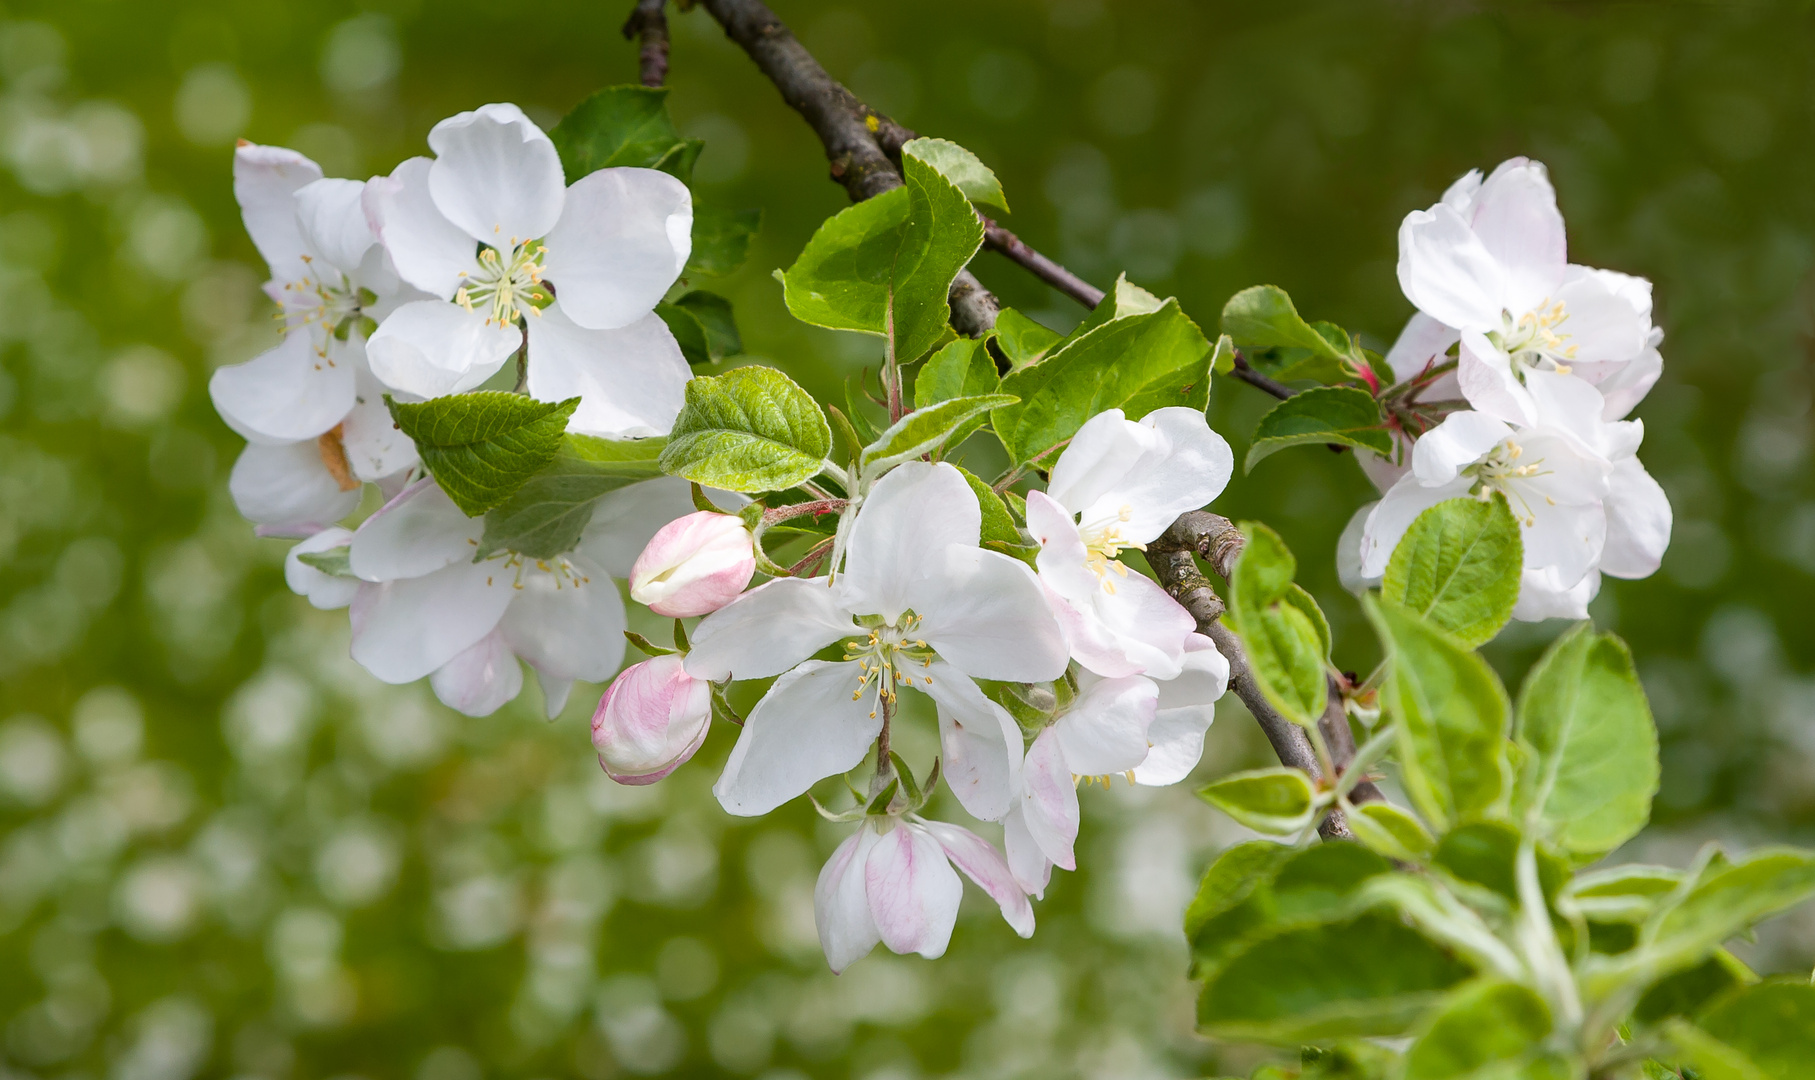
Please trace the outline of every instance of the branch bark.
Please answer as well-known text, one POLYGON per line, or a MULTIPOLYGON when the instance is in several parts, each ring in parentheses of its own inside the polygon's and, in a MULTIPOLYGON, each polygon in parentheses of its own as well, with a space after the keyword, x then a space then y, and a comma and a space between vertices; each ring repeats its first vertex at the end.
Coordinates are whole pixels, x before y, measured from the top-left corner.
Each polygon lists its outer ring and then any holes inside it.
POLYGON ((1017 236, 987 216, 982 216, 985 229, 985 246, 1002 254, 1046 283, 1088 309, 1095 309, 1105 297, 1105 292, 1088 283, 1065 267, 1030 247, 1017 236))
POLYGON ((646 87, 660 87, 664 85, 668 67, 669 39, 665 8, 666 0, 638 0, 636 7, 622 29, 625 39, 639 39, 639 82, 646 87))

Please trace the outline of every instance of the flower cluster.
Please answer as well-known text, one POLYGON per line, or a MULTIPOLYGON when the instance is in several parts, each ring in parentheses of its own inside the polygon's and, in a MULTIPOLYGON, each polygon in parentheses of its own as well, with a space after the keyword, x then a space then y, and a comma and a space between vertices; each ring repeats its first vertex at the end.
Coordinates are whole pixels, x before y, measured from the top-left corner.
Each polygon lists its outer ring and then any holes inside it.
POLYGON ((1636 458, 1643 422, 1623 419, 1660 377, 1662 332, 1652 325, 1649 281, 1567 262, 1564 222, 1543 164, 1515 157, 1484 178, 1475 170, 1456 182, 1431 209, 1409 213, 1400 229, 1398 275, 1405 294, 1418 309, 1386 359, 1414 402, 1420 395, 1460 395, 1465 406, 1424 431, 1415 405, 1400 412, 1403 440, 1393 463, 1374 458, 1367 465, 1385 497, 1356 514, 1339 556, 1347 581, 1356 586, 1378 582, 1400 537, 1422 510, 1458 495, 1503 496, 1523 527, 1524 570, 1516 619, 1584 618, 1605 574, 1638 579, 1658 569, 1673 524, 1668 499, 1636 458))

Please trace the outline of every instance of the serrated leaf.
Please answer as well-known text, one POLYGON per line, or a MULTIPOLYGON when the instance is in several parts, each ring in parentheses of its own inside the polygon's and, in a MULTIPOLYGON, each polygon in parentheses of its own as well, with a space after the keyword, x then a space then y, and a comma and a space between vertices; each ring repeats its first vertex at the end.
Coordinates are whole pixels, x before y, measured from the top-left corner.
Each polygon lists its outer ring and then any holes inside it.
POLYGON ((600 168, 625 166, 661 169, 688 183, 702 143, 682 138, 676 130, 665 107, 667 89, 624 85, 600 89, 576 106, 548 133, 559 154, 566 180, 569 184, 600 168))
POLYGON ((556 456, 567 421, 581 400, 577 397, 558 403, 541 402, 520 394, 488 391, 454 395, 417 403, 398 402, 388 396, 385 400, 398 427, 414 441, 421 458, 444 492, 471 518, 505 501, 556 456))
POLYGON ((1037 362, 1062 340, 1062 336, 1012 308, 1003 308, 999 311, 995 328, 997 342, 1015 370, 1037 362))
POLYGON ((743 344, 734 318, 731 301, 721 296, 701 290, 692 290, 670 302, 658 303, 654 310, 666 323, 690 364, 711 364, 743 353, 743 344))
POLYGON ((1235 349, 1231 337, 1225 333, 1220 335, 1216 341, 1211 363, 1211 370, 1213 375, 1226 375, 1234 370, 1235 349))
POLYGON ((1534 816, 1539 828, 1558 847, 1583 863, 1614 849, 1644 828, 1660 774, 1656 733, 1646 698, 1625 645, 1616 636, 1595 634, 1585 622, 1555 642, 1531 672, 1521 690, 1514 735, 1528 753, 1515 795, 1515 813, 1534 816))
MULTIPOLYGON (((913 389, 916 409, 923 409, 946 400, 996 393, 1000 384, 995 363, 987 347, 987 339, 958 338, 938 350, 916 373, 913 389)), ((978 416, 967 422, 953 433, 948 445, 958 445, 989 421, 987 416, 978 416)))
POLYGON ((511 498, 488 512, 477 556, 482 558, 499 551, 512 551, 530 558, 547 559, 575 549, 601 497, 628 485, 663 475, 657 461, 667 439, 611 440, 570 433, 550 464, 529 479, 511 498))
POLYGON ((987 394, 976 396, 951 399, 907 414, 880 435, 861 455, 860 468, 864 476, 873 478, 895 465, 941 449, 970 421, 994 409, 1013 404, 1016 399, 1010 395, 987 394))
POLYGON ((781 372, 766 367, 745 367, 717 376, 696 377, 687 383, 685 401, 659 462, 663 471, 711 487, 744 492, 780 491, 796 485, 820 471, 831 448, 831 431, 824 413, 807 393, 781 372))
POLYGON ((1009 207, 1000 183, 994 172, 973 153, 956 143, 944 139, 921 137, 907 142, 900 148, 903 155, 920 160, 935 170, 973 202, 987 204, 1008 213, 1009 207))
POLYGON ((1264 834, 1284 836, 1301 832, 1311 823, 1315 808, 1315 791, 1308 776, 1299 770, 1285 767, 1275 767, 1232 774, 1205 787, 1198 792, 1200 798, 1221 810, 1239 823, 1264 834))
POLYGON ((300 553, 296 556, 299 562, 331 576, 357 580, 357 575, 353 573, 350 567, 350 545, 344 545, 318 552, 300 553))
POLYGON ((735 272, 747 259, 751 243, 760 228, 763 214, 760 209, 733 210, 695 204, 691 235, 691 250, 684 273, 724 276, 735 272))
POLYGON ((1022 545, 1022 538, 1002 497, 992 489, 990 485, 961 466, 956 466, 977 498, 982 516, 980 544, 1000 544, 1018 547, 1022 545))
POLYGON ((1429 859, 1435 847, 1435 840, 1421 822, 1407 810, 1383 801, 1374 801, 1355 806, 1347 819, 1351 830, 1360 842, 1385 857, 1408 863, 1423 863, 1429 859))
POLYGON ((1512 1063, 1532 1055, 1554 1026, 1548 1006, 1534 991, 1517 983, 1484 979, 1455 989, 1432 1014, 1405 1057, 1403 1080, 1447 1080, 1474 1075, 1476 1071, 1497 1063, 1512 1063))
POLYGON ((1392 453, 1393 443, 1375 399, 1365 391, 1351 387, 1316 387, 1296 394, 1282 401, 1263 415, 1257 427, 1244 463, 1245 470, 1250 470, 1260 461, 1277 451, 1291 446, 1309 444, 1335 444, 1368 449, 1384 456, 1392 453))
MULTIPOLYGON (((1345 376, 1341 363, 1347 351, 1301 317, 1286 292, 1273 285, 1259 285, 1238 292, 1226 304, 1222 313, 1222 331, 1230 336, 1235 346, 1247 351, 1287 350, 1286 362, 1272 373, 1285 378, 1312 378, 1326 382, 1336 381, 1345 376)), ((1347 333, 1331 326, 1346 339, 1347 333)))
POLYGON ((1485 813, 1503 798, 1509 781, 1505 750, 1509 707, 1503 687, 1483 659, 1408 611, 1366 596, 1363 604, 1379 633, 1391 667, 1381 697, 1386 715, 1398 725, 1397 741, 1404 786, 1422 817, 1439 832, 1485 813))
POLYGON ((1316 724, 1327 702, 1328 684, 1323 663, 1329 630, 1308 595, 1294 588, 1296 561, 1278 534, 1263 524, 1244 522, 1241 527, 1247 541, 1231 572, 1228 603, 1232 626, 1247 647, 1251 670, 1265 697, 1285 718, 1302 725, 1316 724), (1316 619, 1302 606, 1307 602, 1316 619))
POLYGON ((1491 640, 1510 618, 1520 590, 1523 556, 1521 532, 1502 494, 1486 502, 1472 498, 1450 499, 1420 512, 1391 555, 1382 583, 1382 597, 1415 613, 1472 648, 1491 640))

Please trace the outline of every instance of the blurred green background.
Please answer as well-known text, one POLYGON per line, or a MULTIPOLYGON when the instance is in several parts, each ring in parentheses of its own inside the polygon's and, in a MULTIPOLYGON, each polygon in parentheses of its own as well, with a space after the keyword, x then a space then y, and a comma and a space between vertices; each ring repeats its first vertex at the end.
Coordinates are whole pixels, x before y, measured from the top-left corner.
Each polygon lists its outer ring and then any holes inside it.
MULTIPOLYGON (((834 980, 813 939, 811 885, 840 832, 798 805, 756 822, 726 817, 707 790, 730 741, 721 731, 696 762, 656 788, 616 788, 596 768, 584 732, 597 687, 545 724, 533 696, 483 721, 454 716, 420 686, 384 687, 347 660, 345 614, 316 612, 282 586, 280 541, 256 541, 225 495, 238 440, 213 416, 204 387, 212 367, 250 357, 275 334, 229 185, 234 137, 301 148, 334 175, 367 176, 420 152, 435 120, 490 100, 514 100, 547 125, 594 87, 635 79, 620 4, 9 1, 0 4, 0 1077, 476 1079, 483 1076, 1168 1077, 1246 1070, 1256 1054, 1194 1038, 1178 920, 1202 864, 1241 832, 1179 789, 1087 794, 1079 873, 1056 875, 1032 942, 1020 942, 973 892, 945 960, 873 956, 834 980)), ((916 0, 885 4, 777 0, 777 9, 838 78, 907 125, 969 145, 1000 173, 1015 208, 1009 227, 1102 286, 1118 272, 1185 305, 1210 332, 1229 293, 1260 281, 1288 287, 1305 313, 1358 328, 1383 348, 1410 312, 1394 281, 1395 227, 1463 171, 1525 153, 1551 165, 1578 261, 1651 277, 1665 339, 1665 378, 1639 410, 1649 435, 1641 455, 1676 507, 1675 543, 1653 580, 1609 583, 1595 614, 1633 643, 1663 733, 1664 784, 1651 829, 1614 859, 1681 859, 1703 840, 1808 840, 1815 814, 1815 485, 1810 484, 1810 273, 1815 264, 1814 27, 1809 4, 1190 3, 1180 0, 916 0)), ((844 199, 807 130, 702 11, 673 16, 672 108, 687 133, 705 138, 699 196, 768 213, 753 259, 729 282, 750 351, 824 393, 877 357, 872 343, 792 323, 769 276, 844 199)), ((1302 449, 1270 458, 1217 504, 1281 528, 1334 622, 1344 662, 1364 668, 1375 652, 1330 560, 1335 535, 1370 490, 1349 457, 1302 449)), ((1082 312, 987 252, 974 268, 1006 301, 1063 330, 1082 312)), ((1768 971, 1815 963, 1815 916, 1776 922, 1747 954, 1768 971)), ((1231 697, 1203 770, 1258 764, 1265 750, 1231 697)), ((1212 422, 1240 446, 1267 400, 1232 381, 1215 389, 1212 422)), ((1512 627, 1489 653, 1514 678, 1559 626, 1512 627)))

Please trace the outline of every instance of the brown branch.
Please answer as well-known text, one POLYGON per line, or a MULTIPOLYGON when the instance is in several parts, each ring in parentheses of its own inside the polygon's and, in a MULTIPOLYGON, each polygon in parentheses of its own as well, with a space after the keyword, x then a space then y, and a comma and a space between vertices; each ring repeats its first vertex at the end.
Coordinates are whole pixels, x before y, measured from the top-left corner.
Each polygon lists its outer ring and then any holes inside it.
POLYGON ((985 246, 1002 254, 1060 292, 1089 309, 1095 309, 1107 295, 1065 267, 1030 247, 1017 236, 988 217, 982 216, 985 232, 985 246))
POLYGON ((1236 378, 1282 400, 1293 396, 1295 391, 1253 369, 1241 352, 1235 351, 1233 360, 1234 366, 1233 373, 1236 378))
POLYGON ((666 0, 639 0, 621 31, 626 39, 639 39, 639 76, 641 85, 648 87, 663 87, 667 73, 670 43, 665 12, 666 0))

